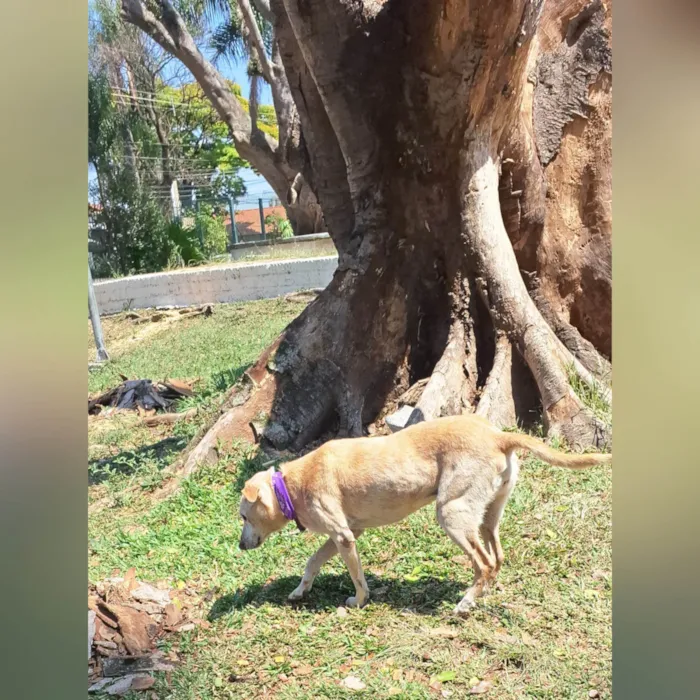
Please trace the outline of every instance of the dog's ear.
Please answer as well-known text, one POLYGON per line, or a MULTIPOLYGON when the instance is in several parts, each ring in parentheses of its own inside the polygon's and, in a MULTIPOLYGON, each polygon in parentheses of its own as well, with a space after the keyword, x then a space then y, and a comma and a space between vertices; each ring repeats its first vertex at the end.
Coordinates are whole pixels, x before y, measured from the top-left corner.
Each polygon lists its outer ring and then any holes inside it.
POLYGON ((254 503, 258 499, 259 495, 259 488, 255 485, 251 483, 246 483, 242 492, 242 494, 247 501, 254 503))

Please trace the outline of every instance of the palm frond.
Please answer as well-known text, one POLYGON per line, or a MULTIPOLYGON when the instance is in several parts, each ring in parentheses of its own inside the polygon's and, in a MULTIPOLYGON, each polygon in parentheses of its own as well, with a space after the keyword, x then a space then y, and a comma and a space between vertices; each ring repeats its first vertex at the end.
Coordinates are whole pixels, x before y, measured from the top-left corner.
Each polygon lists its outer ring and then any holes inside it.
POLYGON ((220 25, 215 29, 210 40, 210 46, 214 52, 214 62, 218 61, 223 58, 226 58, 234 61, 245 60, 249 57, 249 50, 242 32, 242 27, 237 16, 233 14, 228 22, 220 25))

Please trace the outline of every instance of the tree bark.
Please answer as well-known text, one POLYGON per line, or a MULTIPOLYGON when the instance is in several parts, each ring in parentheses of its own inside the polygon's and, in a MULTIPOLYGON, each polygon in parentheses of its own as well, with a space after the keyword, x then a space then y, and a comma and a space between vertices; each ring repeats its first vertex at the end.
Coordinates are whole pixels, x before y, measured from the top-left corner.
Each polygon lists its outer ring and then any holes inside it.
MULTIPOLYGON (((299 450, 322 434, 357 436, 412 386, 422 387, 410 422, 472 410, 505 427, 524 417, 526 388, 536 391, 545 428, 577 448, 609 446, 612 427, 594 415, 573 387, 581 382, 609 398, 609 306, 610 302, 609 109, 611 96, 610 3, 580 0, 480 0, 464 3, 271 0, 281 59, 303 128, 314 185, 342 260, 332 282, 279 337, 248 374, 246 396, 210 430, 202 445, 255 436, 248 425, 256 413, 267 415, 261 439, 278 449, 299 450), (594 315, 590 298, 601 308, 594 315)), ((216 459, 216 451, 194 449, 182 463, 188 473, 203 459, 216 459)))
MULTIPOLYGON (((297 236, 323 230, 323 214, 315 193, 303 174, 308 168, 309 157, 298 127, 298 117, 283 68, 263 57, 262 64, 273 93, 280 134, 280 143, 251 124, 250 117, 229 88, 224 78, 199 50, 180 15, 169 0, 158 0, 152 4, 145 0, 121 0, 121 15, 124 20, 140 28, 166 51, 179 60, 188 68, 230 131, 231 137, 241 157, 246 160, 265 178, 284 205, 291 224, 297 236)), ((242 5, 250 11, 248 1, 242 5)))

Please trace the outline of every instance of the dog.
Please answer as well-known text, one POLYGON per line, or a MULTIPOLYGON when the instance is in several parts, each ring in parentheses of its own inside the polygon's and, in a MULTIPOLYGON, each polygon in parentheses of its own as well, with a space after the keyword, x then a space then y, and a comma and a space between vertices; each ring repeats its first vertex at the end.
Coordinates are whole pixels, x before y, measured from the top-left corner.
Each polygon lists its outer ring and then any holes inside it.
POLYGON ((365 530, 399 522, 415 511, 435 501, 437 521, 450 538, 471 558, 475 579, 454 611, 464 616, 492 586, 504 560, 499 534, 499 521, 517 480, 519 467, 516 450, 526 450, 552 465, 576 469, 611 463, 610 454, 564 454, 531 436, 500 431, 484 419, 470 414, 418 423, 388 436, 332 440, 313 451, 282 466, 280 472, 273 468, 256 473, 244 485, 239 510, 243 522, 240 550, 258 548, 269 536, 294 520, 300 529, 326 535, 327 540, 307 563, 301 582, 289 596, 289 601, 300 601, 311 588, 320 568, 339 552, 354 582, 355 595, 346 600, 347 607, 363 607, 370 596, 355 542, 365 530))

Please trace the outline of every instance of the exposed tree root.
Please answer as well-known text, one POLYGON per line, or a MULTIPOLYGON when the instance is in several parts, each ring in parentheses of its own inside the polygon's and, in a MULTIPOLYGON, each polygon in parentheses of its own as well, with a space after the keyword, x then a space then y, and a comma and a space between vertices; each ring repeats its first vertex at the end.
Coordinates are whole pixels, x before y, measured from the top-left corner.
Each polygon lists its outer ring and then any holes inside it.
POLYGON ((485 418, 500 428, 516 425, 517 420, 516 408, 513 393, 513 383, 512 376, 513 366, 512 345, 505 334, 500 334, 497 339, 493 366, 484 386, 475 413, 485 418))
MULTIPOLYGON (((444 352, 435 367, 420 397, 408 422, 409 425, 447 415, 460 414, 468 404, 468 394, 473 394, 477 377, 474 371, 470 377, 466 369, 468 354, 467 332, 464 324, 460 319, 453 322, 444 352)), ((474 348, 472 336, 472 353, 474 348)))
POLYGON ((571 446, 579 448, 593 446, 600 448, 610 443, 609 427, 602 424, 575 394, 569 382, 568 371, 571 366, 586 383, 595 383, 593 376, 569 351, 556 336, 531 299, 520 274, 514 252, 503 223, 498 193, 499 173, 497 164, 491 152, 489 135, 481 132, 463 151, 463 208, 462 219, 464 240, 476 267, 479 289, 492 317, 495 327, 504 333, 518 349, 529 367, 537 384, 543 404, 545 425, 550 435, 561 435, 571 446))

